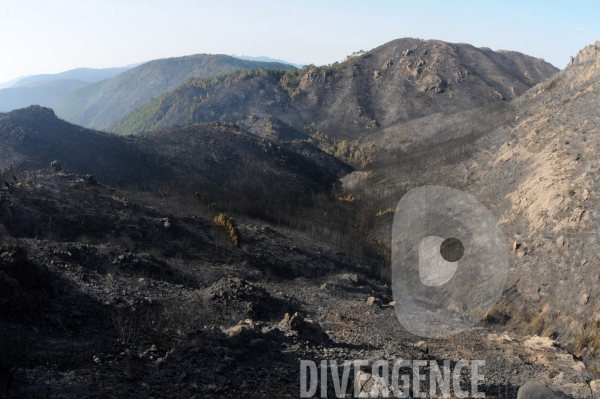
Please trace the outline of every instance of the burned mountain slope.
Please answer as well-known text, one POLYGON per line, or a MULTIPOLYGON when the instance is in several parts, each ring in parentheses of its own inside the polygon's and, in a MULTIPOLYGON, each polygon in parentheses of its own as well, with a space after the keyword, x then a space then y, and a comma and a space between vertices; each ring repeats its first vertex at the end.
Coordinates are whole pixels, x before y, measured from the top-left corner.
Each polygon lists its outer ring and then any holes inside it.
POLYGON ((257 137, 237 127, 226 126, 215 123, 170 128, 137 137, 121 137, 78 127, 58 119, 50 109, 34 106, 0 115, 0 134, 3 144, 1 151, 0 165, 4 168, 17 165, 25 169, 49 167, 52 161, 60 160, 63 168, 71 172, 94 175, 97 180, 109 185, 142 189, 172 188, 193 190, 194 183, 202 182, 210 185, 224 187, 241 181, 250 190, 261 187, 267 190, 270 185, 284 187, 285 191, 306 194, 327 190, 336 179, 351 171, 350 167, 315 148, 303 155, 285 147, 257 137))
POLYGON ((255 122, 267 118, 275 118, 295 130, 309 134, 319 132, 336 139, 356 140, 372 131, 436 113, 453 113, 515 98, 534 85, 554 75, 559 70, 540 59, 529 57, 519 53, 476 48, 469 45, 411 39, 398 39, 367 52, 354 55, 342 63, 321 67, 307 67, 300 71, 243 71, 216 78, 191 81, 137 109, 112 126, 109 130, 123 134, 138 133, 163 126, 204 121, 234 122, 258 133, 262 124, 255 122))
MULTIPOLYGON (((429 139, 415 145, 403 141, 403 135, 416 131, 416 127, 387 131, 380 139, 387 139, 390 149, 380 148, 368 170, 353 173, 344 179, 345 187, 376 210, 394 209, 401 196, 412 188, 428 184, 448 186, 465 191, 481 201, 499 221, 507 239, 506 250, 510 252, 511 267, 504 297, 488 318, 521 332, 553 337, 588 359, 593 367, 599 367, 595 360, 599 349, 595 338, 599 333, 596 322, 600 305, 596 293, 598 289, 598 214, 595 206, 600 189, 598 163, 600 156, 598 138, 600 120, 596 111, 600 84, 600 42, 583 49, 568 67, 554 77, 535 86, 509 104, 499 107, 485 107, 475 111, 437 119, 423 119, 421 126, 429 139)), ((391 216, 382 213, 372 234, 384 242, 390 242, 391 216)))

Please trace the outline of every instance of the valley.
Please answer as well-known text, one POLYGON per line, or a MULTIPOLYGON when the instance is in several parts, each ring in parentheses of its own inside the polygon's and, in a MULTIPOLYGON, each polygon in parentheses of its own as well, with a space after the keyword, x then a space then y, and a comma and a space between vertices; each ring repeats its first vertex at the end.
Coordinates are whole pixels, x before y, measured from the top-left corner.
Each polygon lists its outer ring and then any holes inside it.
MULTIPOLYGON (((152 61, 69 94, 53 109, 36 104, 0 114, 0 171, 4 184, 0 198, 0 346, 0 397, 297 398, 301 387, 300 361, 389 361, 423 361, 422 375, 430 375, 432 362, 456 364, 463 359, 486 361, 478 389, 490 398, 516 398, 519 388, 532 380, 548 384, 577 399, 600 397, 600 310, 598 262, 599 130, 600 42, 584 47, 564 70, 523 54, 431 40, 399 39, 332 65, 301 67, 205 55, 152 61), (446 338, 423 338, 408 333, 396 319, 392 275, 392 226, 398 200, 411 189, 426 185, 448 186, 473 196, 489 210, 503 231, 509 262, 508 278, 500 301, 474 328, 446 338)), ((374 375, 351 373, 345 397, 350 397, 356 381, 365 395, 377 381, 374 375)), ((413 397, 418 390, 429 392, 429 378, 403 388, 413 397)), ((459 374, 457 385, 471 390, 470 374, 459 374)), ((334 381, 326 380, 322 389, 335 398, 334 381)))

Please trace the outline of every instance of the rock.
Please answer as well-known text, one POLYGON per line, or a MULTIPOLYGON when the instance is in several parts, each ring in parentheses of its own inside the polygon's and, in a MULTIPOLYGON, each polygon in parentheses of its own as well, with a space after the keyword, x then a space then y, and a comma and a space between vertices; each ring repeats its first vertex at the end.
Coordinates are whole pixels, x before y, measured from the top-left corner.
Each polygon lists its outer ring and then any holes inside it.
POLYGON ((339 280, 342 282, 349 283, 354 285, 358 285, 360 283, 360 279, 358 275, 355 273, 345 273, 339 275, 339 280))
POLYGON ((240 339, 245 341, 249 341, 256 336, 255 326, 254 322, 250 319, 245 319, 247 320, 242 321, 237 325, 232 327, 228 329, 223 330, 223 333, 227 335, 230 338, 235 338, 240 339))
POLYGON ((513 252, 517 250, 521 245, 518 241, 514 241, 512 248, 513 252))
POLYGON ((60 161, 58 160, 56 160, 52 162, 50 166, 52 171, 57 172, 63 171, 62 170, 62 166, 60 161))
POLYGON ((582 295, 579 300, 579 304, 582 306, 588 303, 590 295, 586 293, 582 294, 582 295))
POLYGON ((592 392, 592 398, 597 399, 595 398, 600 398, 600 380, 593 380, 589 382, 589 385, 592 392))
POLYGON ((386 378, 374 376, 360 369, 356 374, 356 378, 360 392, 359 397, 390 397, 390 392, 386 382, 386 378))
POLYGON ((557 247, 562 248, 565 244, 565 240, 564 236, 560 235, 556 240, 557 247))
POLYGON ((297 312, 295 312, 293 316, 288 313, 285 314, 283 319, 280 323, 281 326, 288 327, 297 331, 301 330, 304 326, 305 325, 305 321, 303 315, 297 312))
POLYGON ((378 305, 382 302, 377 298, 373 297, 369 297, 367 300, 367 305, 371 306, 378 305))
POLYGON ((522 248, 517 251, 517 257, 519 258, 523 258, 526 254, 527 256, 527 250, 524 248, 522 248))
POLYGON ((527 383, 519 388, 517 396, 517 399, 565 399, 569 398, 565 393, 549 385, 537 381, 533 381, 527 383))
POLYGON ((424 341, 420 341, 416 343, 415 342, 414 347, 418 349, 422 352, 426 354, 428 353, 428 346, 426 342, 424 341))

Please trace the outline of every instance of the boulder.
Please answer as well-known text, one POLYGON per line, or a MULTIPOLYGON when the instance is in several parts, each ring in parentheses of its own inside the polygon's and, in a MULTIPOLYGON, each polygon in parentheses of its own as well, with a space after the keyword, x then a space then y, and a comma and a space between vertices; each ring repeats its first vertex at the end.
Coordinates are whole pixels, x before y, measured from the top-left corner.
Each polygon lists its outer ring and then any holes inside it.
POLYGON ((554 387, 541 382, 535 381, 531 381, 520 387, 517 395, 517 399, 566 399, 570 397, 563 392, 554 387))

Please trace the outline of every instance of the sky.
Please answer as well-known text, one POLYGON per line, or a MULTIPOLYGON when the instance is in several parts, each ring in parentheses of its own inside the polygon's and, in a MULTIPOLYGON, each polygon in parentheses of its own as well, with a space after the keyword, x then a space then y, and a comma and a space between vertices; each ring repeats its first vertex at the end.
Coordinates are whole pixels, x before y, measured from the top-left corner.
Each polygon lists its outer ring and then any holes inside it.
POLYGON ((532 56, 542 58, 562 69, 581 48, 600 39, 600 1, 512 0, 490 1, 434 0, 318 0, 289 1, 280 0, 0 0, 0 83, 27 75, 60 72, 79 67, 101 68, 122 66, 154 59, 202 53, 266 56, 296 63, 321 65, 340 61, 355 51, 371 49, 397 38, 408 37, 468 43, 478 47, 519 51, 532 56))

